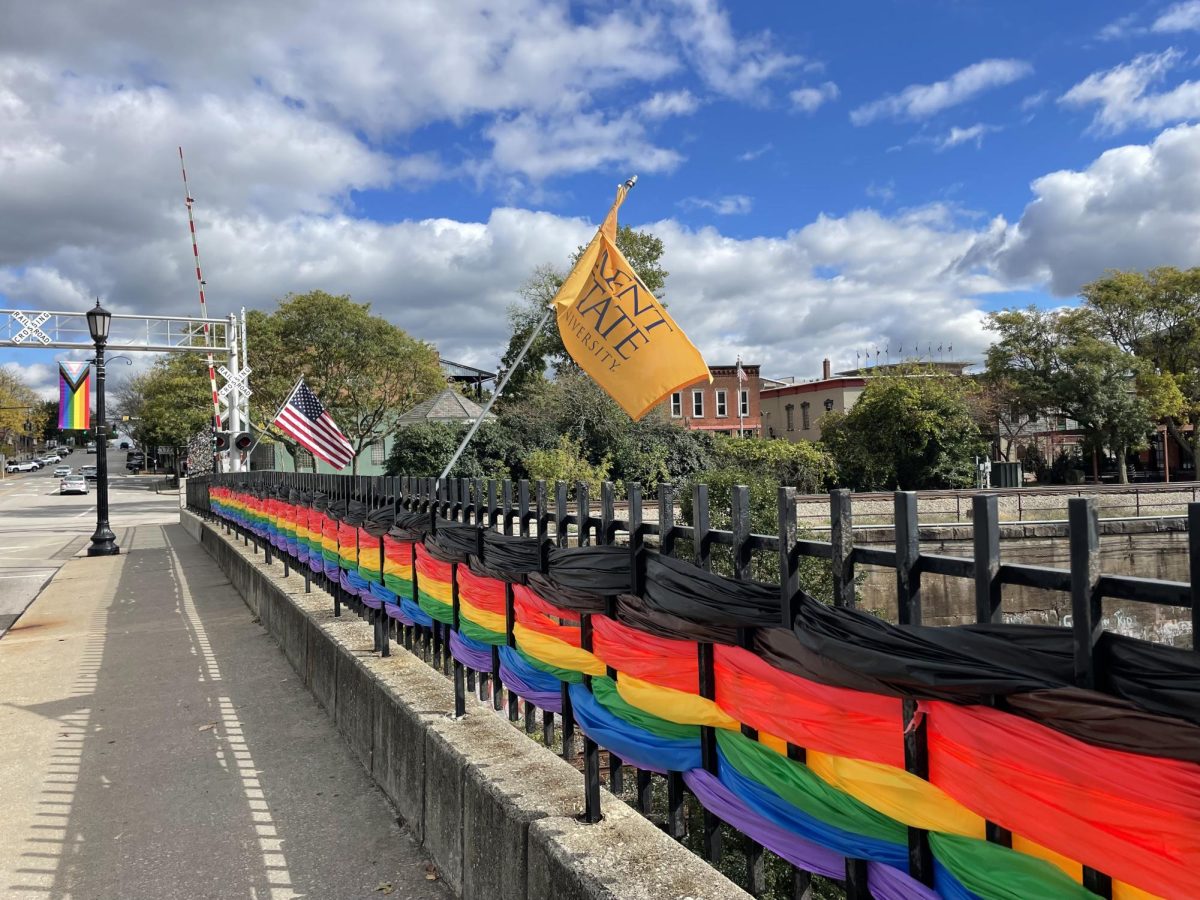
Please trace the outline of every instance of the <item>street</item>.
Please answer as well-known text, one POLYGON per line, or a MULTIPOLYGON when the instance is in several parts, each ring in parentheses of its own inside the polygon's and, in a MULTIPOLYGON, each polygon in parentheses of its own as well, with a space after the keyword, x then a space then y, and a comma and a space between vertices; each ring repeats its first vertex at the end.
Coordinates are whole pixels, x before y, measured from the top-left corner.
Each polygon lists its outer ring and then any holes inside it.
MULTIPOLYGON (((87 546, 96 523, 96 482, 89 482, 92 491, 86 495, 59 495, 59 477, 52 475, 53 465, 38 471, 9 475, 0 481, 0 636, 7 631, 58 569, 87 546)), ((116 471, 110 472, 110 521, 119 546, 131 525, 172 522, 177 516, 178 497, 174 494, 156 494, 152 486, 160 477, 126 475, 119 459, 109 461, 116 464, 116 471)), ((62 461, 76 472, 82 465, 94 465, 97 457, 77 450, 62 461)))

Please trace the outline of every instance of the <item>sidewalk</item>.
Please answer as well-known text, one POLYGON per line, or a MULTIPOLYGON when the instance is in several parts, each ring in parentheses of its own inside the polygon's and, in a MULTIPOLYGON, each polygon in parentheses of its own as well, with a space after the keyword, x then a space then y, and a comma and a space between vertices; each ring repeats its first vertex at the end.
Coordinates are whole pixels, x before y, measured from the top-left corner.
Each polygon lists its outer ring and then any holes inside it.
POLYGON ((449 898, 449 890, 427 876, 426 861, 328 720, 212 560, 177 524, 134 528, 119 557, 69 561, 0 643, 0 893, 3 897, 102 900, 169 900, 173 898, 449 898))

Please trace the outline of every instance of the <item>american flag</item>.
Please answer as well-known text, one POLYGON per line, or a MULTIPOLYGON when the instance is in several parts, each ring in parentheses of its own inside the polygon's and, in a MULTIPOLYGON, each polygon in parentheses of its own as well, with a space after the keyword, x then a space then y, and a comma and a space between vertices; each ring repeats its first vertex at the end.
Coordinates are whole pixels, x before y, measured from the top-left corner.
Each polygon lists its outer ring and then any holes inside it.
POLYGON ((308 450, 337 469, 345 468, 354 457, 353 447, 324 408, 314 393, 301 381, 275 420, 276 425, 308 450))
POLYGON ((744 384, 748 380, 745 372, 743 369, 740 355, 737 359, 736 372, 737 380, 739 384, 744 384))

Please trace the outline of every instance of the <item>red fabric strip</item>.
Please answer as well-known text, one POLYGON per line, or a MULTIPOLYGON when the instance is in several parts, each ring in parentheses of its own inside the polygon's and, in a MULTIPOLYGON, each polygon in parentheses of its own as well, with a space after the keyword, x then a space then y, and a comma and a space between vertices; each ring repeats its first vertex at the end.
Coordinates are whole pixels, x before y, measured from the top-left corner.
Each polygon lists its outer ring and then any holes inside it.
POLYGON ((927 714, 930 781, 982 816, 1068 857, 1142 889, 1167 897, 1200 897, 1200 765, 1096 747, 1011 714, 979 706, 964 707, 933 700, 919 705, 927 714))

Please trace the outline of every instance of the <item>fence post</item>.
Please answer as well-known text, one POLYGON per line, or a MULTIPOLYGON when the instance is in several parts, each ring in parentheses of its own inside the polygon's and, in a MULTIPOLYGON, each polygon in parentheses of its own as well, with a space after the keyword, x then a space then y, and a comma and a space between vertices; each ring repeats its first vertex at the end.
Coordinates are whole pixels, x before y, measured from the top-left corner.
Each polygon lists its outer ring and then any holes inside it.
POLYGON ((1093 500, 1089 498, 1071 498, 1068 502, 1070 553, 1072 624, 1074 643, 1074 672, 1078 686, 1091 690, 1097 689, 1093 650, 1097 639, 1102 631, 1102 613, 1101 598, 1097 589, 1100 571, 1098 522, 1093 500))
MULTIPOLYGON (((536 535, 539 545, 539 563, 541 571, 545 573, 547 569, 549 543, 548 539, 549 511, 546 481, 540 479, 536 482, 535 489, 536 519, 536 535)), ((554 737, 554 712, 543 708, 542 713, 543 743, 548 748, 552 748, 554 737)))
POLYGON ((894 518, 898 612, 900 625, 922 625, 920 588, 918 510, 916 493, 897 491, 894 496, 894 518))
MULTIPOLYGON (((560 694, 562 710, 562 757, 570 763, 574 757, 575 732, 573 711, 568 684, 564 681, 560 688, 560 694)), ((568 496, 566 483, 560 480, 555 483, 555 543, 558 548, 567 548, 568 532, 568 496)))
MULTIPOLYGON (((1095 690, 1097 686, 1094 652, 1095 645, 1103 631, 1102 614, 1102 599, 1098 590, 1100 567, 1098 518, 1093 498, 1070 498, 1068 502, 1072 616, 1072 628, 1074 640, 1075 675, 1078 686, 1095 690)), ((1083 866, 1083 886, 1101 897, 1112 897, 1111 877, 1088 866, 1083 866)))
POLYGON ((975 567, 976 622, 998 622, 1002 621, 1002 585, 999 579, 1000 557, 1000 535, 998 511, 998 497, 994 494, 983 494, 972 497, 973 534, 975 567))
MULTIPOLYGON (((711 571, 711 554, 710 521, 707 484, 695 484, 693 488, 693 520, 694 556, 696 565, 707 571, 711 571)), ((699 678, 698 691, 702 698, 715 699, 715 683, 713 645, 708 642, 697 642, 699 678)), ((720 819, 705 808, 703 815, 703 845, 706 858, 715 865, 720 859, 722 850, 721 843, 720 819)), ((718 759, 714 728, 710 726, 700 726, 702 767, 714 775, 718 773, 718 759)))
MULTIPOLYGON (((839 489, 830 492, 831 543, 832 547, 831 564, 833 583, 833 605, 852 608, 856 605, 852 519, 851 492, 847 489, 839 489)), ((791 620, 784 623, 786 627, 791 628, 791 620)))
MULTIPOLYGON (((677 537, 674 517, 675 487, 670 482, 661 482, 659 486, 658 501, 659 553, 664 556, 675 556, 677 537)), ((681 773, 672 771, 667 773, 667 832, 673 838, 681 842, 686 835, 685 808, 684 802, 685 796, 684 785, 681 773)), ((640 598, 644 593, 644 580, 638 580, 636 593, 640 598)))
MULTIPOLYGON (((601 485, 601 507, 600 524, 596 541, 597 545, 606 546, 613 544, 615 539, 615 491, 612 481, 604 481, 601 485)), ((623 791, 623 774, 621 758, 609 750, 609 789, 615 794, 623 791)), ((616 596, 606 596, 605 601, 605 613, 611 618, 616 619, 616 596)), ((609 667, 607 676, 615 681, 617 672, 609 667)))
MULTIPOLYGON (((593 739, 584 734, 584 763, 585 805, 584 820, 588 823, 595 823, 601 821, 599 746, 593 739)), ((580 547, 589 545, 589 535, 590 501, 588 485, 578 480, 576 485, 578 526, 579 524, 578 543, 580 547)), ((581 648, 589 653, 592 649, 592 625, 590 613, 580 613, 580 632, 581 648)), ((584 689, 592 691, 591 676, 586 674, 583 677, 584 689)))
POLYGON ((1188 529, 1191 617, 1193 633, 1193 652, 1200 652, 1200 504, 1190 502, 1187 509, 1188 529))
MULTIPOLYGON (((637 482, 628 482, 626 488, 629 508, 628 523, 631 580, 629 590, 632 595, 640 595, 645 580, 645 552, 643 527, 642 492, 641 484, 637 482)), ((643 815, 649 816, 652 811, 652 775, 648 770, 635 769, 637 801, 637 807, 643 815)))

